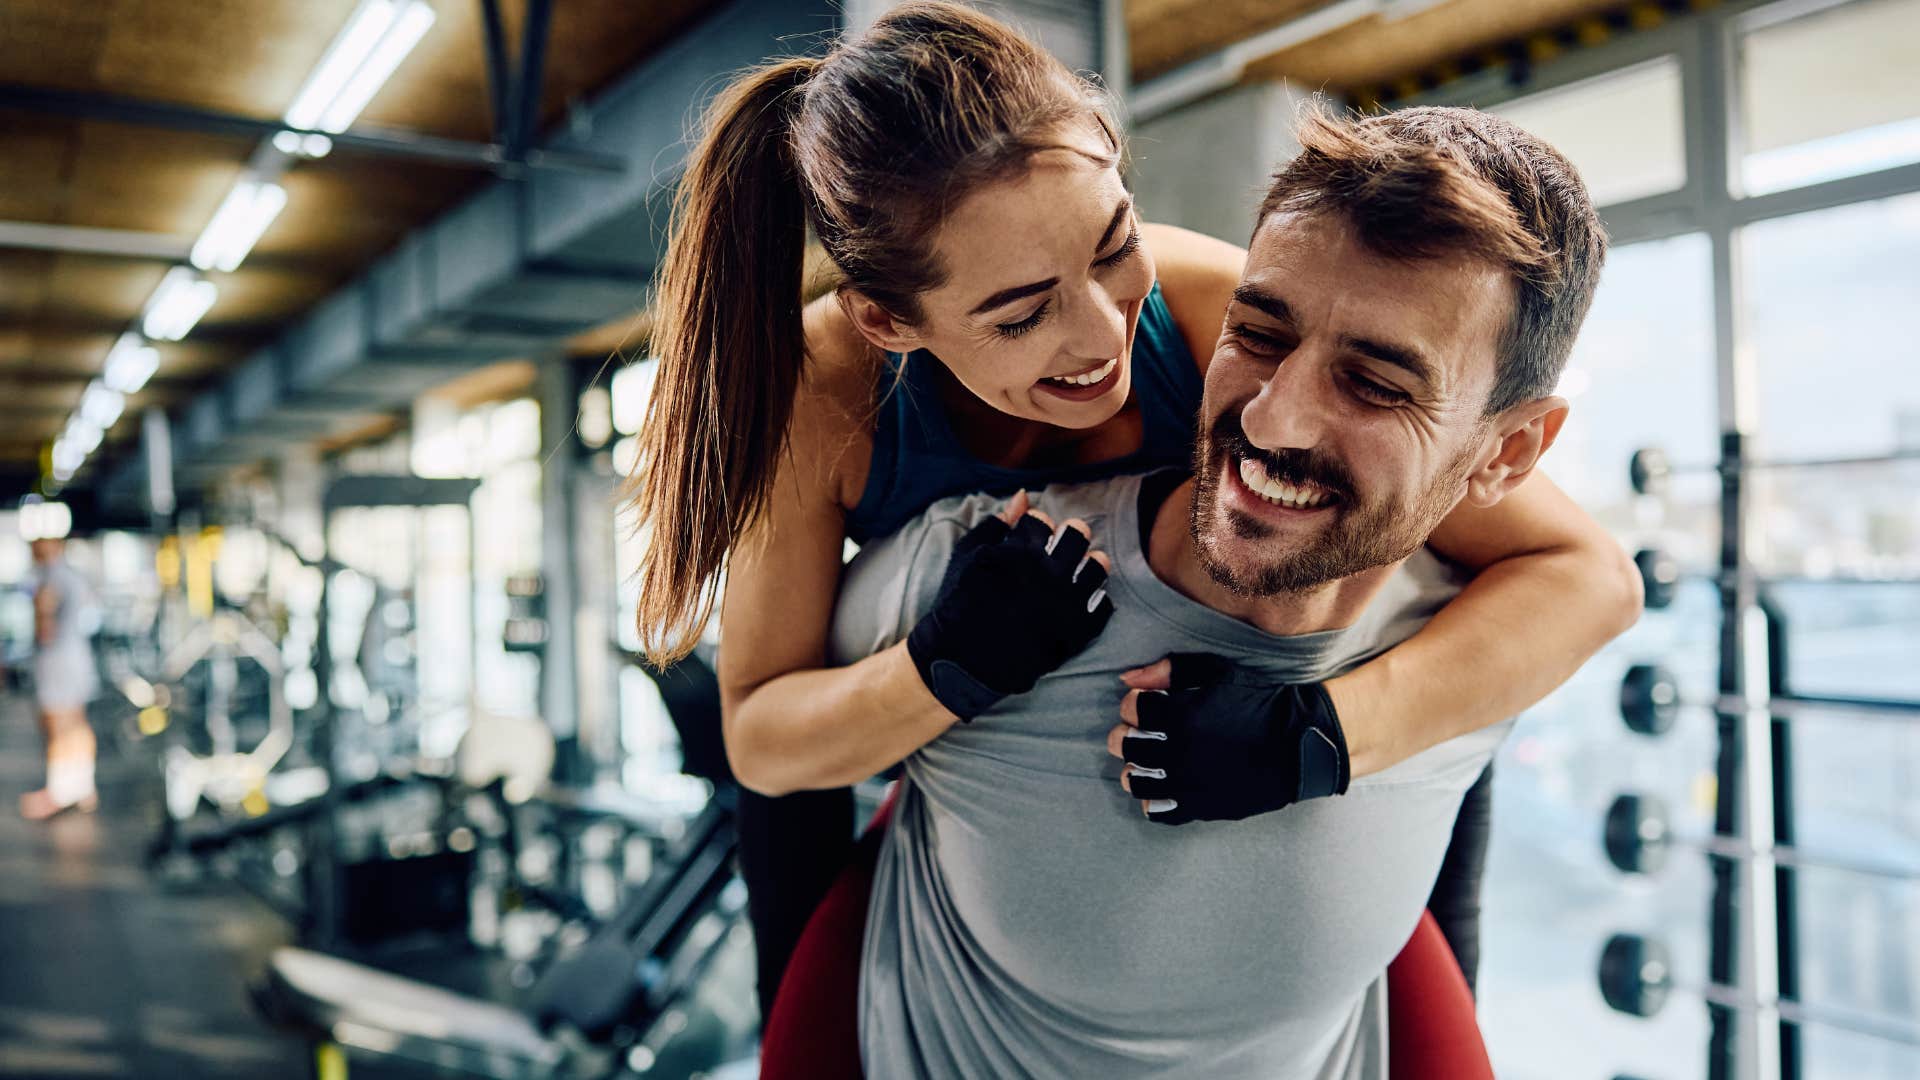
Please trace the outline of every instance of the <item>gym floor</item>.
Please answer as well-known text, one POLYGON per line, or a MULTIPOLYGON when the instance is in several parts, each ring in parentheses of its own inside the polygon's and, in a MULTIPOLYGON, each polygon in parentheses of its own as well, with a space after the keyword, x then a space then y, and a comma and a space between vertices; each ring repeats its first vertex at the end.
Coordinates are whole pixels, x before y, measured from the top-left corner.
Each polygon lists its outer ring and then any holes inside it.
POLYGON ((302 1076, 306 1067, 304 1044, 261 1023, 248 1001, 246 985, 271 949, 286 942, 287 929, 273 913, 240 890, 214 885, 184 893, 167 887, 144 870, 142 853, 152 831, 133 765, 114 760, 103 746, 100 811, 92 815, 69 813, 44 824, 24 822, 14 811, 18 795, 42 783, 41 743, 29 700, 0 692, 0 1078, 189 1077, 205 1080, 302 1076))

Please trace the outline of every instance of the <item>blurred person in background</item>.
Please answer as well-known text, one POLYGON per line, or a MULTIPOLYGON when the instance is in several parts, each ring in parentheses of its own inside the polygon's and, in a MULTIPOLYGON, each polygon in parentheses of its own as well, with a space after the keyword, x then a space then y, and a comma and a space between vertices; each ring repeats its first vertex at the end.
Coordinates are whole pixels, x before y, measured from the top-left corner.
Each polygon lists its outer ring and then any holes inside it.
POLYGON ((47 777, 45 786, 21 796, 20 811, 29 820, 42 820, 70 808, 92 811, 98 803, 94 777, 96 745, 85 711, 99 686, 89 639, 97 619, 93 591, 81 574, 66 560, 64 540, 40 538, 31 544, 36 573, 33 593, 35 620, 33 669, 36 702, 47 749, 47 777))

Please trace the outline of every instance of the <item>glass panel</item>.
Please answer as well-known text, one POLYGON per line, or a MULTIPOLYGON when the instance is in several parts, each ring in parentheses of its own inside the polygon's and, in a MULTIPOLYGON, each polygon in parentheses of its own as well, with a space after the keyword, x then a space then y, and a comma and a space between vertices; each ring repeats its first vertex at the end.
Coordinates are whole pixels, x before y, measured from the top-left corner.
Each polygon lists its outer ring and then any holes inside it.
MULTIPOLYGON (((1707 1020, 1704 1008, 1680 998, 1648 1020, 1613 1013, 1601 999, 1595 978, 1601 945, 1612 932, 1646 933, 1669 945, 1680 979, 1700 981, 1706 972, 1710 880, 1705 859, 1679 854, 1652 878, 1628 878, 1609 865, 1600 839, 1604 815, 1615 796, 1632 791, 1663 799, 1677 829, 1697 836, 1712 828, 1715 728, 1708 714, 1689 709, 1670 734, 1656 740, 1626 730, 1618 709, 1620 682, 1628 665, 1656 659, 1675 670, 1688 697, 1710 696, 1717 673, 1718 596, 1709 582, 1685 581, 1671 607, 1648 616, 1522 720, 1496 765, 1496 811, 1486 876, 1481 1021, 1499 1075, 1510 1080, 1566 1077, 1568 1061, 1591 1063, 1594 1075, 1639 1073, 1678 1079, 1705 1076, 1707 1020)), ((1634 448, 1659 445, 1678 463, 1712 461, 1718 428, 1709 252, 1704 236, 1690 235, 1613 252, 1599 293, 1560 390, 1573 403, 1570 417, 1547 461, 1547 472, 1630 546, 1657 542, 1696 566, 1711 561, 1717 541, 1718 482, 1711 474, 1678 484, 1664 504, 1632 494, 1626 465, 1634 448)))
POLYGON ((1572 405, 1567 424, 1545 460, 1545 471, 1584 508, 1633 546, 1658 543, 1693 568, 1717 559, 1719 484, 1713 475, 1683 474, 1662 506, 1636 497, 1630 488, 1628 462, 1635 449, 1658 446, 1677 464, 1705 464, 1717 458, 1717 392, 1713 343, 1710 247, 1704 234, 1693 234, 1620 248, 1610 254, 1596 298, 1559 388, 1572 405))
MULTIPOLYGON (((1920 284, 1920 193, 1756 223, 1740 232, 1745 291, 1745 340, 1756 362, 1759 429, 1766 457, 1884 454, 1897 449, 1920 450, 1920 379, 1910 315, 1920 284)), ((1820 506, 1836 507, 1856 502, 1856 480, 1848 473, 1823 473, 1812 479, 1821 488, 1820 506)))
POLYGON ((1809 1026, 1802 1029, 1804 1076, 1809 1080, 1907 1080, 1920 1075, 1920 1048, 1893 1043, 1864 1035, 1822 1026, 1809 1026))
POLYGON ((1882 697, 1920 701, 1920 666, 1913 661, 1920 656, 1920 584, 1873 584, 1790 582, 1771 585, 1767 593, 1786 622, 1788 650, 1788 690, 1799 694, 1882 697))
POLYGON ((1557 147, 1579 169, 1595 204, 1602 207, 1682 188, 1686 180, 1680 70, 1676 58, 1664 57, 1644 64, 1495 106, 1489 109, 1557 147))
POLYGON ((1861 0, 1799 17, 1784 17, 1807 6, 1801 3, 1764 10, 1749 20, 1738 46, 1746 150, 1737 170, 1746 195, 1762 194, 1920 161, 1920 82, 1912 74, 1920 65, 1920 0, 1861 0))
MULTIPOLYGON (((1916 883, 1822 869, 1804 869, 1798 873, 1802 976, 1800 999, 1811 1008, 1828 1007, 1865 1018, 1886 1017, 1909 1023, 1920 1014, 1920 918, 1920 887, 1916 883)), ((1886 1072, 1884 1051, 1875 1054, 1877 1039, 1848 1040, 1833 1045, 1826 1057, 1858 1062, 1861 1068, 1842 1071, 1829 1067, 1809 1074, 1857 1077, 1911 1078, 1915 1071, 1886 1072)), ((1918 1051, 1906 1046, 1909 1063, 1918 1051)))

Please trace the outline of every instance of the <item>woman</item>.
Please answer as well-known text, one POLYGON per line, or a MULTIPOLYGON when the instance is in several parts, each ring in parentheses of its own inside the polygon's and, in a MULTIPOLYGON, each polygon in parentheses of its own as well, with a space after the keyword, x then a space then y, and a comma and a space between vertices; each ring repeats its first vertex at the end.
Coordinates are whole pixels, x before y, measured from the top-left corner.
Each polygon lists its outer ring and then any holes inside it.
MULTIPOLYGON (((651 547, 641 572, 640 629, 657 662, 679 656, 715 606, 724 565, 722 681, 728 754, 743 784, 766 795, 839 788, 890 767, 964 717, 906 643, 840 669, 822 666, 844 544, 886 534, 944 496, 982 490, 1000 493, 1188 461, 1200 388, 1244 254, 1227 244, 1139 222, 1121 178, 1122 137, 1099 92, 1007 27, 957 4, 910 3, 822 57, 783 60, 742 77, 717 99, 681 184, 677 225, 662 272, 654 345, 663 362, 642 444, 634 498, 651 547), (802 308, 802 260, 809 225, 842 277, 834 292, 802 308)), ((1326 686, 1348 738, 1353 776, 1365 776, 1445 739, 1512 715, 1542 698, 1638 614, 1637 578, 1613 541, 1551 484, 1539 478, 1492 510, 1459 509, 1432 539, 1437 551, 1480 572, 1472 585, 1411 641, 1326 686), (1519 649, 1510 628, 1529 628, 1519 649)), ((841 798, 779 810, 780 826, 818 831, 760 853, 766 822, 744 807, 743 839, 750 889, 773 857, 819 874, 799 887, 803 920, 851 830, 841 798)), ((1048 617, 1045 592, 1006 591, 1004 626, 1048 617)), ((771 995, 782 943, 763 944, 762 995, 771 995)))

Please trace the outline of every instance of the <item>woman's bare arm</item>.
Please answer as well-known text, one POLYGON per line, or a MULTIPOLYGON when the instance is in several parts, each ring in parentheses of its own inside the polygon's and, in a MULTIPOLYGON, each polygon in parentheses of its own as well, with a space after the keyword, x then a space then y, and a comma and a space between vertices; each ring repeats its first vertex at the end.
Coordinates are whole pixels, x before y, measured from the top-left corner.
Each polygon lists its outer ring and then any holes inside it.
POLYGON ((724 644, 718 655, 725 739, 731 765, 743 785, 767 795, 844 786, 895 765, 956 721, 927 689, 901 643, 849 666, 826 668, 828 634, 839 585, 845 533, 845 506, 856 496, 870 449, 872 358, 832 330, 837 313, 829 297, 809 307, 809 329, 815 356, 796 400, 788 452, 784 457, 766 514, 753 537, 744 538, 730 559, 721 611, 724 644))
POLYGON ((1548 696, 1609 641, 1634 624, 1641 611, 1641 584, 1633 562, 1607 532, 1546 477, 1537 471, 1501 502, 1484 510, 1462 503, 1430 538, 1429 547, 1477 572, 1471 583, 1416 635, 1373 661, 1326 683, 1347 735, 1353 777, 1379 771, 1440 742, 1513 716, 1548 696))

